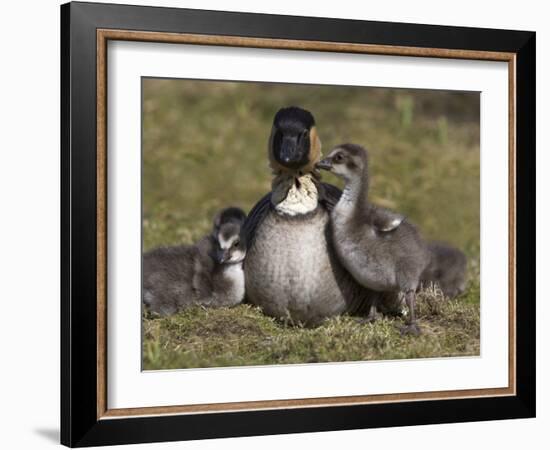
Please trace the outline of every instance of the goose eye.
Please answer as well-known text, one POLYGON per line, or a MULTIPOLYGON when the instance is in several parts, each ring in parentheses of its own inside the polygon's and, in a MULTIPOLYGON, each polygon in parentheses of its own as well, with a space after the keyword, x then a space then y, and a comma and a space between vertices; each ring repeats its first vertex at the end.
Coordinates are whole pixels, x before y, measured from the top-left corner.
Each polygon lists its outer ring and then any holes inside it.
POLYGON ((238 239, 233 243, 233 247, 237 247, 239 245, 240 241, 238 239))

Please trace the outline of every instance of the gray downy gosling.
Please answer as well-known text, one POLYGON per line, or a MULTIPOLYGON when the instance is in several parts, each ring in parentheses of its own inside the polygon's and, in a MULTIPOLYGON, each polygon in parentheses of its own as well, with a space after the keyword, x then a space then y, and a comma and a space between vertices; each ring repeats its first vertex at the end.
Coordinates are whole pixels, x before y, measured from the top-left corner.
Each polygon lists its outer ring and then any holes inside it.
POLYGON ((243 263, 246 253, 246 243, 241 229, 246 216, 242 209, 231 207, 220 211, 215 217, 211 234, 201 239, 197 244, 158 248, 145 253, 143 257, 143 301, 147 310, 162 316, 170 315, 193 305, 201 305, 207 307, 235 306, 244 300, 245 289, 243 263))
POLYGON ((404 216, 374 205, 369 202, 368 195, 369 181, 367 152, 359 145, 345 144, 334 148, 327 157, 318 163, 317 167, 331 172, 345 181, 343 194, 331 213, 331 224, 334 246, 341 262, 358 283, 375 291, 384 292, 397 292, 406 302, 409 313, 403 333, 417 335, 421 332, 415 318, 415 296, 421 280, 421 276, 430 261, 429 249, 414 225, 405 220, 404 216))
POLYGON ((458 249, 444 242, 429 242, 428 245, 431 256, 430 262, 421 277, 421 280, 424 285, 434 284, 438 286, 446 297, 450 298, 454 298, 465 292, 467 283, 467 260, 465 254, 458 249))

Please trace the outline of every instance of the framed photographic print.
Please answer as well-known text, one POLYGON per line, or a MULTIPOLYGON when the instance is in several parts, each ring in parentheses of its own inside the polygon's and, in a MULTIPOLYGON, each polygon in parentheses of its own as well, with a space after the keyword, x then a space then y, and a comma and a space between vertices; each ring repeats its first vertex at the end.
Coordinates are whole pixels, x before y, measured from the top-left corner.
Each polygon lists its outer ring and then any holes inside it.
POLYGON ((61 7, 62 214, 61 441, 69 447, 533 417, 535 413, 535 220, 535 33, 530 32, 70 2, 61 7))

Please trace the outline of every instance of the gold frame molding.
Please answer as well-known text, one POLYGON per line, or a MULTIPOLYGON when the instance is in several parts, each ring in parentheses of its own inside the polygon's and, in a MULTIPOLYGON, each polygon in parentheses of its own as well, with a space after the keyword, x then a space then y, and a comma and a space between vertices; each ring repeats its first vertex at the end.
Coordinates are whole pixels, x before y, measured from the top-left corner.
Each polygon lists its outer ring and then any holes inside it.
POLYGON ((231 36, 165 33, 109 29, 97 29, 97 36, 97 279, 97 420, 136 416, 212 413, 253 410, 301 408, 412 401, 508 396, 516 395, 516 238, 515 232, 516 214, 516 168, 515 155, 516 103, 516 57, 515 53, 379 45, 239 37, 231 36), (255 401, 193 405, 156 406, 135 408, 109 409, 107 403, 107 294, 106 290, 107 274, 107 219, 107 110, 107 42, 110 40, 152 42, 295 50, 390 55, 397 56, 429 57, 496 61, 507 62, 509 75, 509 144, 508 148, 509 166, 509 230, 508 234, 509 256, 509 324, 508 387, 500 388, 440 391, 410 393, 255 401))

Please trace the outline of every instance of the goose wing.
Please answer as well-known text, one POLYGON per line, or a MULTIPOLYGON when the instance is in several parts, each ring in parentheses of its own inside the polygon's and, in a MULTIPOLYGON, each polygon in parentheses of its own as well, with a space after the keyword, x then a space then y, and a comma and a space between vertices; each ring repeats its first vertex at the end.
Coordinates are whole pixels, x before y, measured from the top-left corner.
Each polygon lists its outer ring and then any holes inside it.
POLYGON ((326 183, 319 183, 318 187, 319 195, 319 202, 330 212, 334 207, 336 205, 342 194, 342 191, 337 187, 333 185, 326 183))
POLYGON ((252 209, 249 213, 244 223, 243 228, 243 233, 246 238, 248 249, 253 242, 256 230, 258 226, 264 219, 270 210, 271 208, 271 192, 260 199, 256 205, 252 209))

